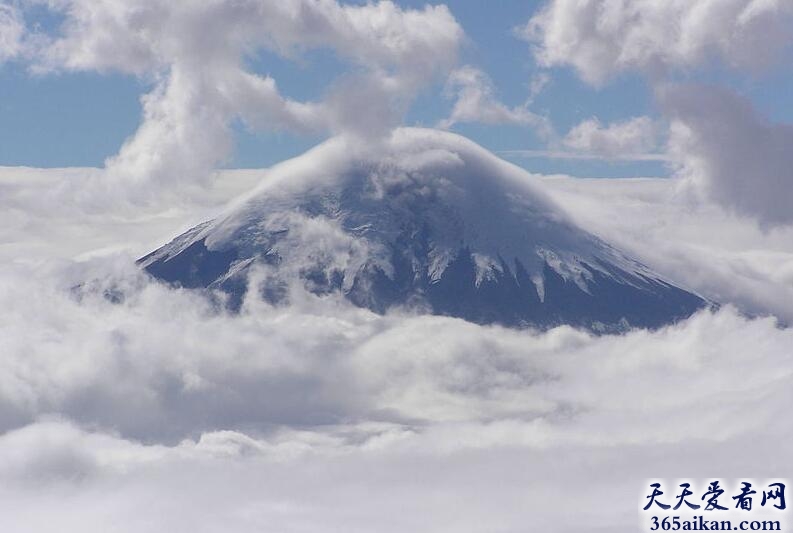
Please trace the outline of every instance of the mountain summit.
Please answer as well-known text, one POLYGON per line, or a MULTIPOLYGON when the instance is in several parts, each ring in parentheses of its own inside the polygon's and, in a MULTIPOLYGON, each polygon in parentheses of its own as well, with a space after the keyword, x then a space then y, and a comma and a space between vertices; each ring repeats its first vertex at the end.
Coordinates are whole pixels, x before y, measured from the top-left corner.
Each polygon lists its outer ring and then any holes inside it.
POLYGON ((340 292, 355 304, 381 313, 398 306, 485 323, 544 328, 567 324, 600 332, 621 331, 631 327, 658 327, 688 316, 706 304, 702 298, 678 287, 573 223, 547 196, 536 178, 459 135, 434 130, 399 128, 385 141, 364 145, 337 137, 268 171, 258 188, 231 204, 224 214, 192 229, 138 261, 155 278, 187 288, 217 289, 230 295, 231 306, 238 306, 247 290, 255 290, 275 304, 288 298, 290 284, 298 283, 316 294, 340 292))

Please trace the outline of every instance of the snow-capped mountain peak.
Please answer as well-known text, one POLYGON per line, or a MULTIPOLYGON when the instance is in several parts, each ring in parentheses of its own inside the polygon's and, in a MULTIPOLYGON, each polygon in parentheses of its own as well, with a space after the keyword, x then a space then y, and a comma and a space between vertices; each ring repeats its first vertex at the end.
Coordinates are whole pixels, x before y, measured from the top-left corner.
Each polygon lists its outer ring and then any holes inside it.
POLYGON ((634 325, 654 327, 688 315, 704 304, 702 299, 679 288, 577 226, 545 193, 539 180, 461 136, 436 130, 401 128, 385 141, 362 146, 337 137, 266 172, 258 188, 231 204, 220 217, 194 228, 140 261, 156 277, 188 287, 221 289, 239 298, 248 287, 246 274, 258 265, 267 271, 267 289, 258 288, 267 297, 276 301, 284 292, 271 289, 299 278, 314 292, 340 291, 357 304, 380 312, 411 301, 421 301, 433 312, 484 322, 545 327, 565 323, 596 329, 612 330, 634 325))

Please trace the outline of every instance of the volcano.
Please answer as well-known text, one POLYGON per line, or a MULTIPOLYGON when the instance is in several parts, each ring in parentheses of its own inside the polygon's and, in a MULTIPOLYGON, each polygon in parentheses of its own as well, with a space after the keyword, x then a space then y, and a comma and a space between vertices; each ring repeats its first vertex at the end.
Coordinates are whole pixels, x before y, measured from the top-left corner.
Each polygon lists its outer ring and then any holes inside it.
POLYGON ((682 288, 575 224, 545 193, 540 180, 461 136, 437 130, 402 128, 394 131, 386 140, 364 143, 336 137, 267 171, 256 189, 231 203, 223 214, 190 230, 138 261, 155 278, 181 287, 225 294, 227 305, 238 309, 247 293, 254 291, 273 304, 288 302, 291 287, 298 286, 318 295, 339 293, 355 304, 381 314, 396 309, 456 317, 477 323, 545 329, 565 324, 602 333, 624 331, 632 327, 655 328, 683 319, 708 304, 704 299, 682 288))

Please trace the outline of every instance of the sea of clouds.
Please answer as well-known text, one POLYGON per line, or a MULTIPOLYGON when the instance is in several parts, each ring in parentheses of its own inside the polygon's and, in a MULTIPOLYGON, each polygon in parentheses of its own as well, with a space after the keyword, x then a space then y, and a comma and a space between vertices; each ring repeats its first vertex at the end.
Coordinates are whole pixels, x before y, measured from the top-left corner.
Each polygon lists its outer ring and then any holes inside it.
POLYGON ((565 177, 545 177, 547 189, 578 221, 700 293, 729 304, 660 331, 597 337, 564 326, 544 333, 475 325, 456 319, 396 313, 380 317, 336 297, 318 297, 295 289, 287 306, 273 307, 251 296, 239 316, 220 313, 200 296, 152 282, 132 262, 181 230, 219 211, 226 200, 254 185, 261 175, 253 170, 217 173, 211 187, 142 208, 98 207, 69 200, 94 171, 4 169, 0 172, 2 232, 0 273, 0 522, 7 531, 526 531, 636 531, 640 524, 637 509, 647 478, 783 477, 792 465, 784 444, 793 434, 788 407, 793 398, 793 332, 778 324, 793 317, 790 276, 793 271, 793 228, 781 226, 771 230, 712 205, 686 203, 678 183, 669 179, 583 180, 565 177), (123 301, 112 302, 108 294, 123 294, 123 301))

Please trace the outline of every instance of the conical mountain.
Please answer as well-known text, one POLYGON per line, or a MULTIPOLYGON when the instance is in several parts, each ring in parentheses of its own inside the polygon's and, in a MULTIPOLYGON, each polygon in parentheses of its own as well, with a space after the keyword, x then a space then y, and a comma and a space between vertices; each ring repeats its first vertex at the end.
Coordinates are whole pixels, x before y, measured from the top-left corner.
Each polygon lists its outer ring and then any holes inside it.
POLYGON ((701 297, 681 288, 578 226, 543 192, 542 184, 534 177, 461 136, 436 130, 401 128, 384 141, 364 145, 337 137, 266 172, 258 188, 232 203, 220 217, 195 227, 139 261, 153 277, 188 288, 217 289, 231 295, 231 305, 238 305, 247 290, 256 290, 273 303, 288 298, 290 284, 298 283, 315 293, 340 292, 355 304, 380 312, 406 305, 428 313, 453 316, 475 322, 544 328, 566 324, 601 332, 619 331, 632 327, 658 327, 686 317, 707 304, 701 297))

